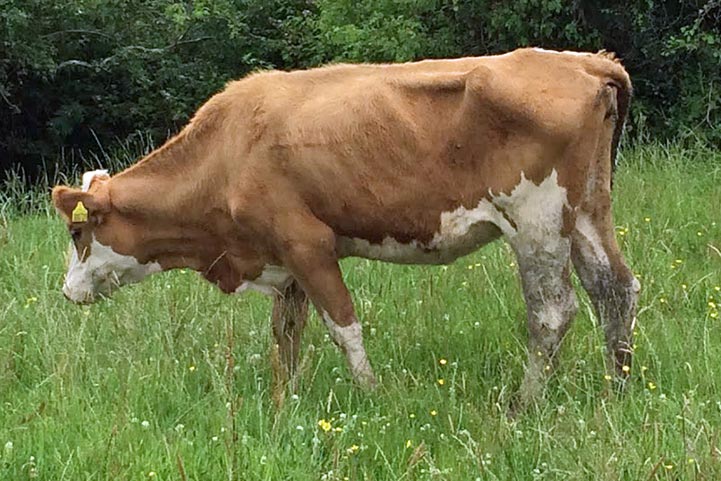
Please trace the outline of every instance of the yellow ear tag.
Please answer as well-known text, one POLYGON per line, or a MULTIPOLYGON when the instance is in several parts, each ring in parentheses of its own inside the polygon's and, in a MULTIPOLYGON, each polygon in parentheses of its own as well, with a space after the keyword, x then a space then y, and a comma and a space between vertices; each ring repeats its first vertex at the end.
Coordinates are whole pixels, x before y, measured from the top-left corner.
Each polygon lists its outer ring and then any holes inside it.
POLYGON ((83 203, 80 200, 72 212, 72 222, 76 222, 80 223, 83 222, 87 222, 88 218, 88 212, 83 203))

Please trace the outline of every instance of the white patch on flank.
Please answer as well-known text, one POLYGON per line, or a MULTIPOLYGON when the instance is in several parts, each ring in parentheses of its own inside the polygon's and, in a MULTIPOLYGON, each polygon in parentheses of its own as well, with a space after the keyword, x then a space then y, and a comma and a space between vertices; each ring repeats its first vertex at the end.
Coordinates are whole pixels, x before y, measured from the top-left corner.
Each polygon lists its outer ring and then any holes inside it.
POLYGON ((98 170, 85 172, 82 177, 82 191, 86 192, 88 191, 93 180, 97 176, 108 176, 108 171, 104 169, 100 169, 98 170))
POLYGON ((510 224, 489 200, 483 198, 475 208, 469 209, 461 206, 453 211, 441 213, 439 230, 430 242, 425 243, 414 240, 408 243, 401 243, 389 236, 384 239, 381 244, 372 244, 365 239, 340 237, 338 249, 341 256, 356 256, 399 263, 413 263, 446 264, 497 238, 500 232, 504 234, 513 230, 510 224))
POLYGON ((341 347, 345 354, 350 367, 351 372, 355 380, 363 384, 372 384, 376 381, 367 357, 363 344, 361 324, 356 321, 347 326, 342 327, 335 323, 327 312, 323 310, 322 315, 323 320, 335 342, 341 347))
POLYGON ((633 292, 637 294, 640 292, 641 288, 641 284, 639 280, 634 276, 634 278, 632 282, 632 286, 633 292))
POLYGON ((558 184, 558 175, 555 169, 538 186, 521 174, 521 180, 509 195, 501 194, 493 199, 493 203, 503 209, 508 217, 516 224, 516 229, 504 232, 512 244, 526 244, 543 245, 546 251, 556 250, 556 244, 560 239, 560 233, 563 223, 563 208, 568 205, 566 189, 558 184))
POLYGON ((63 287, 63 291, 68 298, 75 302, 88 302, 93 300, 97 294, 107 295, 115 288, 123 285, 137 282, 149 275, 162 270, 161 266, 156 262, 152 262, 144 264, 139 263, 135 257, 119 254, 114 251, 109 247, 100 243, 94 237, 90 247, 90 254, 84 261, 80 261, 77 251, 73 245, 71 249, 71 258, 63 287))
POLYGON ((567 205, 566 190, 558 184, 558 176, 555 170, 537 186, 522 173, 519 183, 510 194, 500 194, 496 196, 489 192, 489 198, 482 198, 475 208, 467 209, 463 205, 452 211, 441 213, 440 229, 429 242, 425 243, 414 240, 408 243, 401 243, 391 237, 386 237, 381 244, 372 244, 363 239, 339 237, 338 249, 340 256, 357 256, 399 263, 448 263, 473 251, 503 234, 511 241, 547 243, 557 239, 562 225, 563 207, 567 205))
POLYGON ((592 54, 585 52, 566 51, 561 51, 549 50, 537 47, 534 47, 533 50, 541 53, 556 54, 563 55, 561 54, 580 56, 592 56, 592 54))
POLYGON ((251 281, 244 281, 234 292, 239 294, 249 289, 257 291, 267 295, 272 295, 282 289, 288 282, 290 278, 290 273, 282 267, 273 265, 266 265, 263 270, 260 276, 251 281))
POLYGON ((488 223, 492 224, 504 234, 510 234, 515 230, 493 203, 493 200, 481 199, 476 207, 469 210, 462 206, 451 212, 445 212, 441 214, 441 223, 440 228, 430 243, 430 247, 434 249, 445 250, 471 251, 478 246, 479 241, 484 242, 488 237, 495 238, 487 227, 478 232, 478 227, 488 223))

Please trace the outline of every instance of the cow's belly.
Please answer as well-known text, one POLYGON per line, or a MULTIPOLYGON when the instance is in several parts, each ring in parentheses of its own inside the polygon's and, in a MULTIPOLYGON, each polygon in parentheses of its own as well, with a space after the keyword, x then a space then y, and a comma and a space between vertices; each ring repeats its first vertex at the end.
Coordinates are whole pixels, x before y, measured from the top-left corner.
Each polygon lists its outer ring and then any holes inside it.
POLYGON ((259 277, 250 281, 243 281, 239 287, 235 291, 236 295, 242 293, 248 290, 254 290, 266 295, 272 295, 282 291, 285 286, 291 281, 291 274, 283 267, 272 265, 266 265, 264 269, 259 277))
POLYGON ((482 246, 498 238, 502 232, 498 225, 490 221, 477 221, 465 225, 459 229, 437 233, 430 242, 412 241, 408 243, 401 243, 389 235, 380 243, 373 243, 361 238, 339 237, 337 241, 337 250, 340 257, 353 256, 404 264, 447 264, 478 249, 482 246))

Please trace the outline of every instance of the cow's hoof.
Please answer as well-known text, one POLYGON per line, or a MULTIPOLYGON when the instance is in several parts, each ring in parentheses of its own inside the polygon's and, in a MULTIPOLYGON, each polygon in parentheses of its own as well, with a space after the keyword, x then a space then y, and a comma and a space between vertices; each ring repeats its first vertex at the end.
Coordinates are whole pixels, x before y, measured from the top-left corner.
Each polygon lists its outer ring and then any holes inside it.
POLYGON ((377 388, 378 384, 375 375, 371 372, 366 372, 364 373, 360 373, 355 376, 355 381, 363 390, 368 391, 373 391, 377 388))

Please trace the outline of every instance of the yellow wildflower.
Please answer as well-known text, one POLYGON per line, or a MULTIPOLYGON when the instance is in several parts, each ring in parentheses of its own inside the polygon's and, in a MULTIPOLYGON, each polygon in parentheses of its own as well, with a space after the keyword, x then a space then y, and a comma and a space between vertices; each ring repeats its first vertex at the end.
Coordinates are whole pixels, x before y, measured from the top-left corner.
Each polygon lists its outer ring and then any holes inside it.
POLYGON ((438 379, 437 381, 440 386, 443 386, 445 384, 445 380, 441 378, 442 379, 438 379))
POLYGON ((657 386, 652 382, 648 382, 648 386, 649 390, 655 390, 657 386))
POLYGON ((408 439, 405 444, 405 447, 408 448, 412 447, 412 441, 409 439, 408 439))
POLYGON ((323 430, 325 432, 329 432, 332 428, 332 426, 330 422, 324 419, 322 419, 318 421, 318 425, 322 431, 323 430))
POLYGON ((441 365, 445 365, 447 364, 447 360, 442 358, 442 359, 439 360, 439 364, 441 365))
POLYGON ((437 415, 437 411, 435 410, 431 410, 430 413, 431 416, 435 416, 437 415))

